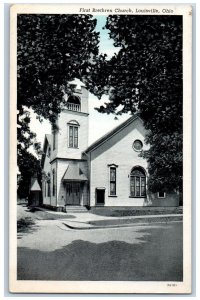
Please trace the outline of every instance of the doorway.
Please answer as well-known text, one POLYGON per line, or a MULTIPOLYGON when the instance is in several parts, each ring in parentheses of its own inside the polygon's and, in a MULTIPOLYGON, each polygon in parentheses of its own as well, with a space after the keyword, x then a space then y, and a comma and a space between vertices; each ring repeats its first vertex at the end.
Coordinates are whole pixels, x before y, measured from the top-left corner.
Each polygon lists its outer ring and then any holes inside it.
POLYGON ((101 188, 96 188, 96 205, 102 205, 102 207, 105 203, 105 190, 104 188, 100 189, 101 188))
POLYGON ((66 204, 69 205, 80 205, 80 183, 78 182, 68 182, 70 183, 66 183, 66 204))

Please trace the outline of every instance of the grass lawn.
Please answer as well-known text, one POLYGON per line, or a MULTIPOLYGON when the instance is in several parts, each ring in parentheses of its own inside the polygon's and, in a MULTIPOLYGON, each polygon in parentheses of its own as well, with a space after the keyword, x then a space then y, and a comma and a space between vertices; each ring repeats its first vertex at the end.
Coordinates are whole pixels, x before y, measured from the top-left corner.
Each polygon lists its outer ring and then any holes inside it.
POLYGON ((96 208, 91 208, 90 212, 97 215, 104 216, 116 217, 133 216, 153 215, 157 215, 174 214, 182 214, 183 212, 183 208, 181 207, 94 207, 96 208))
POLYGON ((32 218, 28 217, 24 217, 26 218, 21 218, 17 220, 17 232, 27 232, 31 230, 32 225, 35 225, 35 223, 32 218))
POLYGON ((23 203, 18 203, 17 208, 17 226, 18 232, 25 231, 33 225, 34 225, 36 220, 51 220, 66 219, 70 219, 74 218, 74 217, 65 213, 53 212, 47 210, 45 211, 35 208, 29 208, 25 202, 21 202, 23 203))
POLYGON ((173 221, 182 221, 182 216, 174 216, 170 217, 158 217, 150 218, 146 217, 146 218, 126 219, 103 220, 93 221, 89 221, 88 223, 92 225, 99 226, 115 225, 126 224, 132 224, 147 223, 151 224, 158 223, 167 223, 173 221))

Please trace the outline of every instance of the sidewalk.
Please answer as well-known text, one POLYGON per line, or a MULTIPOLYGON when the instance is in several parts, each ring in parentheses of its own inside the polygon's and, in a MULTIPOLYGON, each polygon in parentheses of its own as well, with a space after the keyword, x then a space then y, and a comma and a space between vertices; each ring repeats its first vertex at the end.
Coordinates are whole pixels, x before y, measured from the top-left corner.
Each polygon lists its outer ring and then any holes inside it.
POLYGON ((110 216, 105 216, 94 214, 90 212, 78 213, 71 213, 70 211, 70 216, 64 212, 57 212, 41 208, 40 207, 40 210, 55 216, 58 214, 63 215, 63 219, 61 218, 58 220, 61 225, 62 229, 71 229, 78 230, 99 229, 112 228, 127 227, 138 226, 162 223, 181 222, 183 217, 183 214, 169 214, 151 215, 129 216, 122 216, 118 217, 110 216), (66 218, 67 215, 70 218, 66 218))
POLYGON ((71 229, 83 230, 90 229, 116 228, 123 227, 129 227, 141 225, 146 225, 158 223, 162 223, 181 222, 182 220, 183 215, 181 214, 176 215, 172 214, 168 215, 159 215, 143 216, 121 217, 115 217, 109 218, 111 217, 105 217, 94 215, 88 213, 83 216, 80 214, 72 214, 77 218, 74 220, 64 220, 63 224, 67 227, 71 229))

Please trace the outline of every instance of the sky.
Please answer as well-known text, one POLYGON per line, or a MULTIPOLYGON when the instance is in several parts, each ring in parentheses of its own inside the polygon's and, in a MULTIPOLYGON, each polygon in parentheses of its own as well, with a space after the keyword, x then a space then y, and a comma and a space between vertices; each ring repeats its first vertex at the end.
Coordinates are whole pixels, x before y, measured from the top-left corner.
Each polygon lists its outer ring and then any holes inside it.
MULTIPOLYGON (((118 117, 118 120, 114 120, 115 115, 110 114, 110 115, 98 113, 93 107, 98 107, 108 101, 108 96, 104 94, 100 100, 89 92, 88 106, 89 104, 89 141, 88 146, 103 135, 129 118, 131 114, 125 114, 118 117)), ((99 15, 95 17, 97 21, 96 31, 100 32, 100 38, 99 53, 106 53, 109 59, 113 54, 118 52, 120 48, 113 47, 113 41, 109 37, 109 31, 106 29, 102 29, 106 23, 106 16, 99 15)), ((49 122, 45 120, 41 123, 36 119, 36 115, 31 111, 31 122, 30 127, 32 131, 36 133, 38 142, 40 142, 43 147, 43 143, 45 134, 51 134, 51 126, 49 122)), ((77 87, 82 83, 76 79, 77 87)))

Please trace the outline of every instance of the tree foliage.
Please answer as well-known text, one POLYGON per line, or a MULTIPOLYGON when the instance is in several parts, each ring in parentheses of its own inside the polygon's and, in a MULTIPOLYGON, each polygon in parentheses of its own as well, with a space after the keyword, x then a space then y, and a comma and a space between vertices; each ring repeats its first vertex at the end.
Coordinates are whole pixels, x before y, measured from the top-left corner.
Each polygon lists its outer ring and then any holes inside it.
POLYGON ((108 93, 110 101, 107 105, 101 106, 98 110, 103 113, 112 113, 118 115, 129 112, 134 113, 139 113, 147 130, 146 142, 150 144, 150 149, 142 153, 149 163, 149 189, 154 192, 161 190, 166 191, 181 188, 182 182, 182 99, 183 95, 182 86, 182 16, 144 16, 122 15, 110 15, 107 19, 106 27, 110 32, 110 36, 114 41, 114 46, 121 47, 120 51, 109 60, 105 55, 98 55, 99 34, 95 30, 96 20, 89 15, 18 15, 18 97, 19 123, 21 127, 18 131, 19 149, 20 156, 32 143, 39 152, 39 146, 35 140, 35 135, 29 129, 29 117, 25 111, 25 107, 32 108, 39 118, 47 118, 53 123, 65 104, 64 94, 72 95, 74 87, 67 84, 75 78, 78 78, 85 82, 88 89, 100 98, 103 94, 108 93))
POLYGON ((90 15, 42 15, 20 14, 18 17, 17 45, 18 83, 17 89, 18 103, 17 101, 19 111, 24 106, 31 107, 37 115, 48 119, 52 122, 56 120, 57 115, 61 110, 65 102, 63 95, 72 93, 72 87, 67 84, 75 78, 80 78, 88 73, 92 59, 98 54, 98 34, 94 30, 97 21, 90 15))
POLYGON ((31 181, 31 176, 37 175, 40 182, 41 178, 41 171, 40 162, 39 158, 42 152, 40 143, 36 140, 36 134, 31 131, 29 126, 30 120, 30 112, 22 108, 19 112, 18 117, 19 121, 18 119, 17 136, 18 142, 17 146, 18 150, 17 161, 20 174, 18 185, 18 193, 19 197, 23 197, 24 198, 29 196, 29 192, 31 181), (34 149, 32 149, 38 157, 38 158, 30 152, 30 146, 34 149))
MULTIPOLYGON (((28 110, 31 108, 37 115, 37 117, 41 122, 43 118, 47 119, 53 124, 66 103, 64 95, 72 95, 74 87, 68 83, 76 78, 80 79, 90 73, 90 66, 98 52, 99 34, 94 31, 96 24, 96 20, 90 15, 77 15, 19 14, 17 20, 17 98, 18 120, 18 128, 17 132, 18 138, 18 164, 21 172, 28 171, 23 167, 30 161, 30 168, 35 167, 38 171, 38 164, 37 160, 28 150, 32 145, 37 154, 41 154, 40 144, 36 140, 36 135, 30 129, 30 114, 28 110)), ((26 175, 21 177, 26 179, 26 175)))
POLYGON ((119 52, 108 61, 103 55, 98 61, 96 70, 91 75, 91 83, 93 80, 94 86, 91 90, 100 97, 105 91, 109 91, 110 98, 110 102, 97 110, 103 113, 113 113, 117 115, 128 112, 134 113, 138 112, 144 121, 145 127, 148 131, 146 138, 146 142, 150 144, 150 149, 142 153, 149 163, 149 189, 154 192, 161 190, 166 191, 181 188, 182 182, 182 101, 183 97, 182 84, 182 16, 152 16, 110 15, 107 20, 106 27, 110 32, 110 38, 114 39, 114 46, 122 48, 119 52), (121 110, 117 109, 121 103, 121 110))

